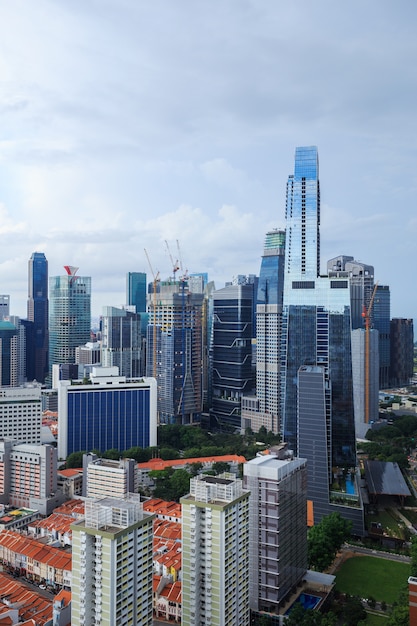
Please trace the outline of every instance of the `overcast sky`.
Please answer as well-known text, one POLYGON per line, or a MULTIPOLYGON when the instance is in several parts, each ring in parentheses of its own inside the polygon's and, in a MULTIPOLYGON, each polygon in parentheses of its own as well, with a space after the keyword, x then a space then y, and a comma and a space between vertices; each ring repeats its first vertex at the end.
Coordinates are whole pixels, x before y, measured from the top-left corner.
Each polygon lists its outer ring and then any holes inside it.
POLYGON ((320 161, 322 269, 333 256, 346 253, 375 267, 375 278, 391 288, 391 317, 417 317, 417 224, 416 201, 417 173, 417 5, 414 0, 373 0, 344 3, 331 0, 280 2, 251 0, 0 0, 0 293, 11 295, 11 313, 26 318, 27 262, 34 250, 46 253, 50 276, 64 274, 63 265, 78 265, 80 275, 92 276, 93 315, 101 314, 101 306, 125 303, 125 276, 127 271, 150 271, 143 248, 147 249, 153 268, 164 277, 171 273, 165 239, 176 257, 176 239, 180 242, 183 263, 189 272, 207 271, 218 288, 237 274, 258 273, 267 229, 284 226, 285 188, 288 175, 293 172, 295 146, 318 145, 320 161))

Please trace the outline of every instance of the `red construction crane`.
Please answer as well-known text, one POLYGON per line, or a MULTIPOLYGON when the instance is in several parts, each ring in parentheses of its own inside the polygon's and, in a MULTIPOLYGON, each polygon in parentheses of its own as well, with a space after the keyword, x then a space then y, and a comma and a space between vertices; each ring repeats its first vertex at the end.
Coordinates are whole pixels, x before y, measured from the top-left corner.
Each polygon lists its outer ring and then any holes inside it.
POLYGON ((369 423, 370 417, 370 339, 371 317, 372 310, 378 286, 378 282, 376 282, 374 286, 370 301, 368 308, 367 309, 364 303, 363 307, 362 316, 364 318, 365 334, 365 361, 364 365, 365 375, 365 423, 369 423))

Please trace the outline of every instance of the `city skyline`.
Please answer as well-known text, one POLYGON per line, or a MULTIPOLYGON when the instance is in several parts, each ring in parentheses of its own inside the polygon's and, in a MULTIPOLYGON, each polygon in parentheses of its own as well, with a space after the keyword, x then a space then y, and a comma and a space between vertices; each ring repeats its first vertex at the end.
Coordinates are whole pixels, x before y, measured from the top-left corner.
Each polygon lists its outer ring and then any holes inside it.
POLYGON ((327 2, 314 6, 304 0, 296 6, 277 6, 250 0, 210 6, 203 3, 119 3, 109 0, 98 13, 93 3, 58 4, 44 0, 32 6, 20 1, 2 6, 0 65, 2 77, 0 156, 0 293, 11 295, 11 314, 26 317, 27 262, 34 250, 46 254, 50 275, 60 275, 64 264, 78 265, 83 275, 92 276, 94 316, 100 315, 102 305, 124 304, 125 274, 130 271, 151 273, 142 248, 147 248, 153 267, 164 277, 170 275, 170 260, 163 241, 180 242, 184 266, 191 272, 206 271, 219 289, 233 274, 258 272, 265 231, 284 226, 283 192, 295 145, 318 145, 320 152, 323 187, 322 204, 322 262, 344 253, 375 267, 375 279, 392 287, 392 317, 416 317, 417 295, 410 289, 415 273, 410 257, 417 227, 414 211, 416 121, 414 113, 416 44, 412 26, 417 7, 409 1, 404 12, 386 2, 351 3, 348 7, 327 2))

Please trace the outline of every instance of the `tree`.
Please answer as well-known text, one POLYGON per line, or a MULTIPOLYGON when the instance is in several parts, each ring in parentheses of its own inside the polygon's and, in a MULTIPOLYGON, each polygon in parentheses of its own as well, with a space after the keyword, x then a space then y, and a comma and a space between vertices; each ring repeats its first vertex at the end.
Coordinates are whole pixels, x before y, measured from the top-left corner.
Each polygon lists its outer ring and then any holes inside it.
POLYGON ((120 451, 114 448, 112 449, 110 449, 103 453, 103 458, 114 460, 118 460, 121 458, 121 454, 120 451))
POLYGON ((352 527, 352 522, 345 520, 340 514, 336 512, 322 518, 322 520, 308 531, 308 551, 309 567, 318 571, 322 571, 328 568, 334 559, 338 551, 343 543, 350 535, 352 527))
POLYGON ((361 599, 355 596, 350 596, 352 597, 348 597, 343 609, 343 617, 345 626, 357 626, 361 621, 366 619, 366 611, 362 604, 361 599))
POLYGON ((139 463, 147 462, 151 457, 151 452, 149 448, 143 448, 134 446, 123 452, 124 458, 130 458, 135 460, 139 463))
POLYGON ((79 452, 74 452, 69 455, 66 460, 66 467, 67 469, 74 468, 82 468, 83 466, 83 455, 86 454, 86 451, 83 451, 79 452))
POLYGON ((226 472, 230 472, 230 464, 226 462, 222 461, 218 461, 218 462, 213 463, 212 468, 216 475, 226 472))
POLYGON ((160 449, 159 456, 164 460, 172 460, 180 458, 179 452, 169 447, 165 447, 160 449))
POLYGON ((297 601, 292 608, 285 622, 285 626, 335 626, 337 622, 336 616, 332 613, 323 614, 317 611, 309 609, 306 609, 297 601))
POLYGON ((411 549, 410 554, 411 558, 410 569, 410 576, 415 577, 417 577, 417 536, 413 535, 411 539, 411 549))
POLYGON ((193 477, 197 476, 203 468, 203 464, 200 462, 194 462, 190 464, 189 463, 188 467, 190 474, 193 477))

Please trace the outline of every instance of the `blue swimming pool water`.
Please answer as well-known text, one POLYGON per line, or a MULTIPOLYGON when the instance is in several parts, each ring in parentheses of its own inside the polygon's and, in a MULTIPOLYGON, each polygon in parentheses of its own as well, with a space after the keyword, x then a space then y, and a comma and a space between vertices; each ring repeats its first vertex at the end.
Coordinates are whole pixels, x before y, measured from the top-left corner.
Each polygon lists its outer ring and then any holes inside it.
POLYGON ((322 598, 311 594, 301 593, 297 599, 286 612, 285 615, 289 614, 294 606, 295 603, 301 603, 304 609, 313 609, 317 606, 321 599, 322 598))
POLYGON ((354 482, 351 478, 347 478, 346 481, 346 493, 349 494, 355 494, 355 491, 354 482))

